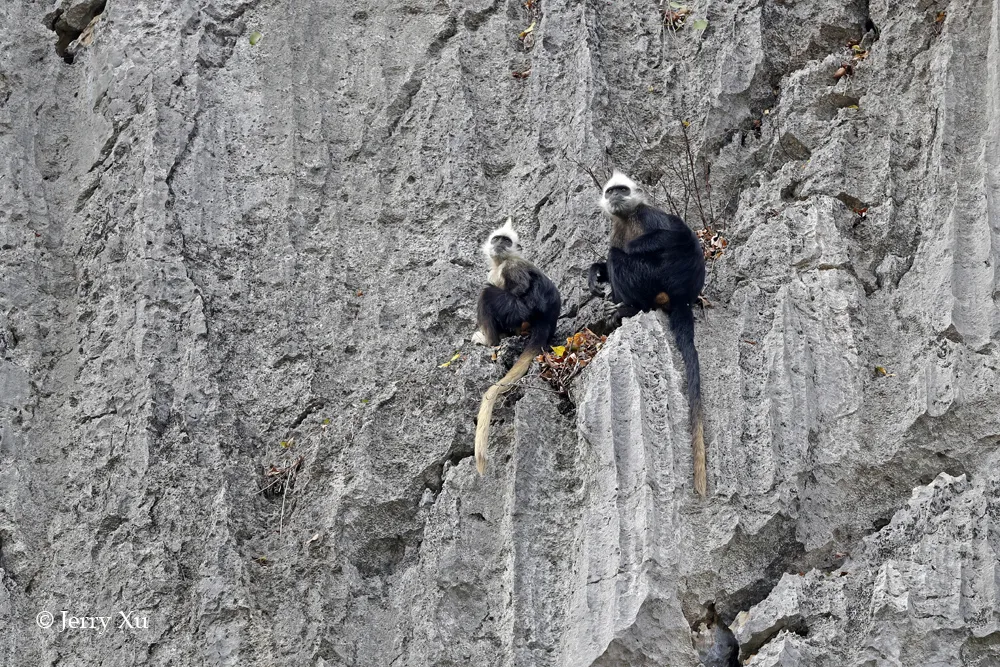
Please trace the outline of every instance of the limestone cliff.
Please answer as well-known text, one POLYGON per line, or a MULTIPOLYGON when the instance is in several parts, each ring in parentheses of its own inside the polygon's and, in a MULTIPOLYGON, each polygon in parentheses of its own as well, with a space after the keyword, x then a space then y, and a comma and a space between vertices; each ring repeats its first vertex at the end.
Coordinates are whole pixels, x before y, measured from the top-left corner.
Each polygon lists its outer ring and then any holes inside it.
POLYGON ((718 1, 492 0, 4 0, 0 10, 0 638, 4 665, 628 666, 882 666, 1000 666, 1000 308, 1000 0, 810 0, 718 1), (626 170, 697 229, 708 223, 729 243, 710 268, 705 294, 714 306, 697 315, 709 461, 709 499, 693 495, 682 367, 663 317, 649 313, 626 321, 564 397, 532 378, 497 410, 489 472, 480 479, 472 462, 473 419, 482 391, 505 370, 471 343, 475 298, 486 274, 478 244, 506 216, 513 216, 528 256, 556 281, 564 298, 563 334, 595 323, 599 305, 586 291, 585 268, 605 251, 608 228, 593 185, 614 167, 626 170), (108 630, 67 627, 71 618, 114 617, 108 630), (118 628, 119 611, 149 627, 118 628))

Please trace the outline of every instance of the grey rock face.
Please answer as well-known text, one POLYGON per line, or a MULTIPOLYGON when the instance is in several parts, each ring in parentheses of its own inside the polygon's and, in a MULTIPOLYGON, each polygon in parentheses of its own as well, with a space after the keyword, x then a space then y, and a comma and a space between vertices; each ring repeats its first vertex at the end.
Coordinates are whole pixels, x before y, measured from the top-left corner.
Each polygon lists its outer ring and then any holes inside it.
POLYGON ((746 653, 753 654, 764 642, 764 647, 746 665, 827 664, 951 664, 997 665, 998 608, 996 520, 998 503, 995 478, 971 484, 963 476, 956 478, 943 473, 928 486, 915 489, 907 506, 896 514, 888 526, 863 540, 858 553, 833 572, 813 570, 803 576, 786 574, 765 600, 737 616, 733 629, 746 653))
POLYGON ((342 2, 9 0, 0 6, 0 521, 0 661, 6 665, 598 665, 731 665, 736 641, 743 665, 999 665, 1000 315, 996 300, 1000 199, 1000 3, 837 2, 693 3, 684 25, 666 23, 657 2, 342 2), (607 229, 587 167, 601 179, 614 166, 628 172, 696 228, 711 223, 729 244, 710 266, 707 309, 697 322, 709 459, 709 499, 693 495, 682 366, 663 316, 648 313, 625 321, 564 398, 535 377, 497 410, 486 477, 472 465, 473 419, 481 394, 505 369, 470 344, 476 296, 486 274, 477 246, 504 217, 512 215, 529 257, 556 281, 564 298, 563 334, 595 323, 602 306, 587 293, 583 271, 606 250, 607 229))

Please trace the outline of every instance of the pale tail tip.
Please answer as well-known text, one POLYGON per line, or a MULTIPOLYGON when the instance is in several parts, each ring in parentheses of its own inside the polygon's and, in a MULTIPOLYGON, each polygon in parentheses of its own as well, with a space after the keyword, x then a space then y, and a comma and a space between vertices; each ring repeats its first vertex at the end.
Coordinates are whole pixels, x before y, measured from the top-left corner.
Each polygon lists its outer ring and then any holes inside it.
POLYGON ((707 489, 707 481, 704 475, 696 473, 694 479, 694 487, 697 494, 703 499, 706 497, 707 489))

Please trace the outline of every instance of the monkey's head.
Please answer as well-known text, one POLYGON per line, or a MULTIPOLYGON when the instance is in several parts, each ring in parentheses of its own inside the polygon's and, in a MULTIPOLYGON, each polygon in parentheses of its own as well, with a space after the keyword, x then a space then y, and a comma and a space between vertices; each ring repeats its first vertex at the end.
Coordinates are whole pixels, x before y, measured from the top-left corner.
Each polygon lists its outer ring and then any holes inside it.
POLYGON ((641 188, 627 176, 616 170, 604 186, 600 204, 603 210, 610 215, 618 217, 624 217, 629 215, 641 204, 645 201, 641 188))
POLYGON ((518 254, 520 251, 519 238, 512 225, 512 219, 508 217, 504 225, 492 232, 487 241, 482 247, 483 252, 488 258, 493 259, 501 258, 513 254, 518 254))

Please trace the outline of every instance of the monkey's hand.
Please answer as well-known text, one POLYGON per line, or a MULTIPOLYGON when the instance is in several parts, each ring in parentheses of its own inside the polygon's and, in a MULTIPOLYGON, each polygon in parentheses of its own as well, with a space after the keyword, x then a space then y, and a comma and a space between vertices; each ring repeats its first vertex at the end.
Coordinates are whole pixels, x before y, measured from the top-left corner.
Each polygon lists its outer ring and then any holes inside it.
POLYGON ((615 304, 610 300, 602 300, 600 307, 600 318, 606 322, 619 323, 622 318, 620 314, 620 309, 619 304, 615 304))
POLYGON ((593 295, 602 298, 606 296, 605 291, 601 284, 608 282, 607 266, 605 262, 597 262, 592 264, 588 272, 588 288, 593 295))

